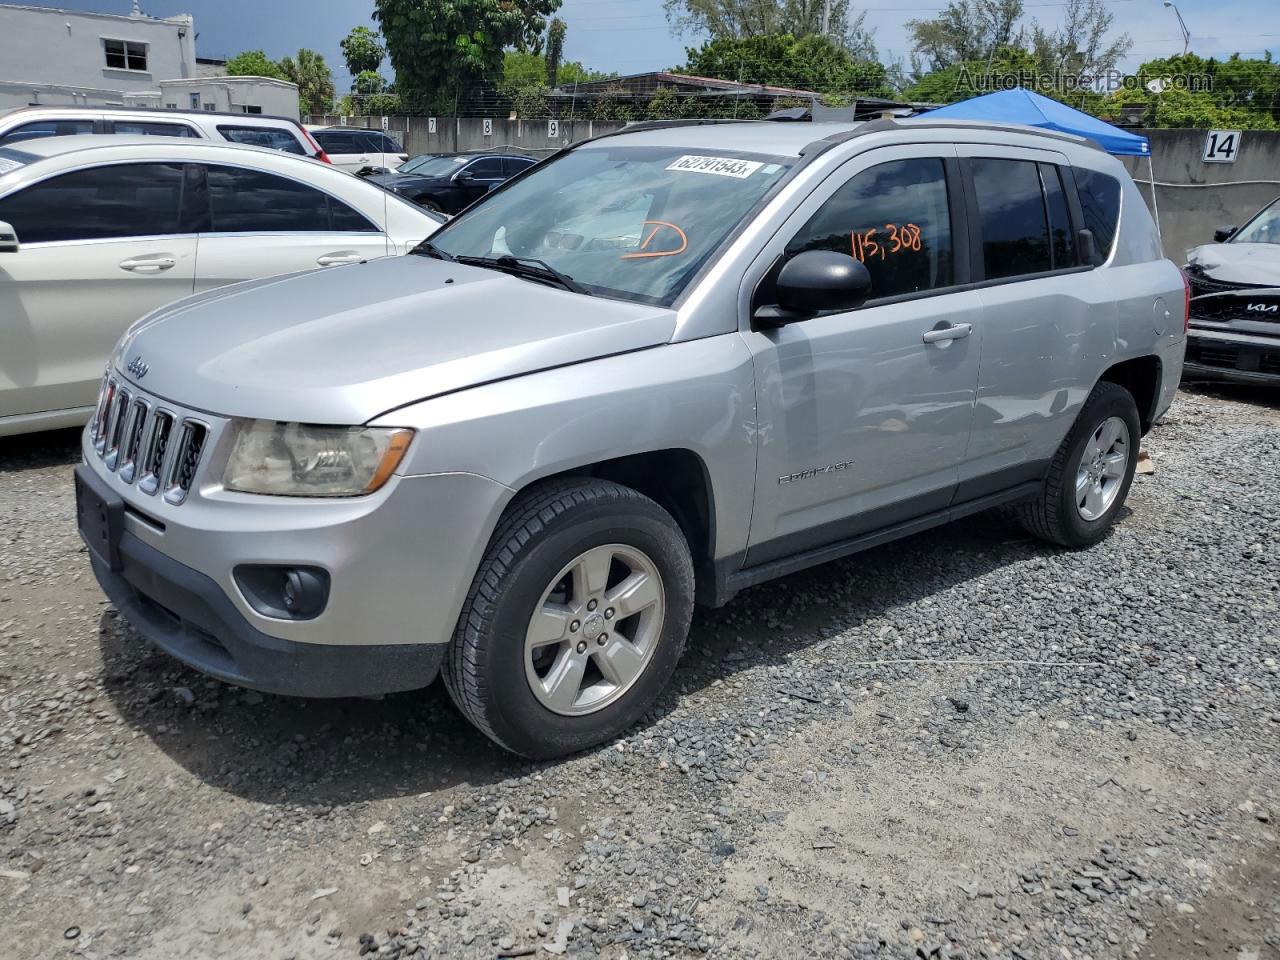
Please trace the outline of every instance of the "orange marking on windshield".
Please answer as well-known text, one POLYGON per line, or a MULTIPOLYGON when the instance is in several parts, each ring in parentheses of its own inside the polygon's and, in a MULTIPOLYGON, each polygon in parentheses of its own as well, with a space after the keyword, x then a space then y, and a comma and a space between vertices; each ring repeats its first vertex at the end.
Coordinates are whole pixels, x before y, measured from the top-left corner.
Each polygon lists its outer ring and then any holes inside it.
POLYGON ((683 253, 688 247, 687 235, 679 226, 665 221, 647 220, 642 222, 642 227, 652 225, 653 229, 640 245, 640 251, 646 251, 651 242, 663 226, 677 232, 680 239, 680 248, 673 250, 646 252, 640 252, 624 254, 619 259, 652 258, 674 256, 683 253))

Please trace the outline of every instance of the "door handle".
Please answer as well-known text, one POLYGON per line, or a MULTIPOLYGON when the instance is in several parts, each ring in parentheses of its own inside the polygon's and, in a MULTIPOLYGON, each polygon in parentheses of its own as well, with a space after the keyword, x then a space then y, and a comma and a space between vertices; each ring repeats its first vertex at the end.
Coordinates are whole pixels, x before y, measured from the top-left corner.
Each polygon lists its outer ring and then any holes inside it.
POLYGON ((320 256, 316 261, 319 266, 327 266, 347 264, 360 262, 365 259, 363 255, 353 252, 346 252, 344 253, 333 253, 320 256))
POLYGON ((924 343, 928 344, 965 338, 969 336, 973 325, 966 323, 958 323, 930 330, 924 333, 922 338, 924 343))
POLYGON ((130 258, 120 262, 119 267, 127 271, 143 273, 157 273, 170 269, 176 265, 176 257, 169 255, 161 255, 159 256, 130 258))

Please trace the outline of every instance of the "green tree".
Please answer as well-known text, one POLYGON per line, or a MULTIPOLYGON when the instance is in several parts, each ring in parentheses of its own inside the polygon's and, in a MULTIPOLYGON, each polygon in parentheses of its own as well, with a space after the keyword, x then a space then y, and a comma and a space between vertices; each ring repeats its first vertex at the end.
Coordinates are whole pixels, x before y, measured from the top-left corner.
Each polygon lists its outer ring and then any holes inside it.
POLYGON ((450 114, 467 93, 501 75, 504 62, 504 47, 529 44, 531 35, 540 37, 545 28, 545 18, 559 8, 561 0, 527 0, 517 3, 510 0, 375 0, 374 14, 380 26, 397 79, 398 89, 419 111, 450 114))
POLYGON ((279 64, 269 59, 262 50, 252 50, 243 52, 228 60, 226 66, 228 75, 235 76, 259 76, 280 79, 284 79, 284 74, 279 64))
POLYGON ((787 34, 797 37, 824 35, 831 37, 860 59, 877 60, 872 31, 865 27, 865 12, 854 15, 848 0, 797 0, 665 0, 664 4, 668 19, 678 32, 709 36, 711 40, 741 40, 787 34))
POLYGON ((331 73, 322 55, 310 49, 301 48, 295 58, 285 57, 279 64, 285 78, 296 84, 299 88, 300 110, 303 115, 317 115, 329 112, 334 100, 335 89, 331 73))
POLYGON ((755 84, 765 84, 828 93, 859 93, 865 95, 882 95, 888 93, 885 67, 876 61, 855 58, 846 48, 821 35, 811 35, 800 38, 787 34, 769 36, 713 40, 698 48, 687 48, 687 63, 676 72, 755 84))
POLYGON ((545 62, 546 80, 548 85, 553 88, 557 86, 567 29, 566 23, 558 17, 554 17, 551 21, 547 31, 545 62))
POLYGON ((369 96, 384 93, 387 87, 385 79, 374 70, 364 70, 354 77, 352 91, 358 96, 369 96))
POLYGON ((1133 82, 1106 97, 1098 109, 1104 116, 1117 116, 1122 108, 1143 107, 1142 125, 1150 127, 1229 128, 1265 130, 1277 129, 1280 118, 1280 68, 1268 55, 1261 59, 1244 59, 1237 54, 1222 62, 1190 54, 1146 61, 1133 75, 1133 82))
POLYGON ((340 46, 351 77, 356 77, 365 72, 375 72, 379 70, 385 56, 385 50, 378 33, 364 26, 356 26, 341 42, 340 46))

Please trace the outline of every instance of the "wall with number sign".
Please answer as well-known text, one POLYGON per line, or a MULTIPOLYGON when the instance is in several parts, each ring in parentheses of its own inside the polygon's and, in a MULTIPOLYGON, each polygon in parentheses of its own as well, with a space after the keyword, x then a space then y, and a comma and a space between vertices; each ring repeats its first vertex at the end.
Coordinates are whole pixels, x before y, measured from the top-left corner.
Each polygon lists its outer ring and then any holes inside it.
MULTIPOLYGON (((619 129, 625 124, 585 121, 545 120, 512 120, 481 118, 427 117, 388 117, 385 129, 400 140, 409 154, 492 151, 498 153, 519 153, 540 158, 570 143, 619 129)), ((307 122, 317 124, 339 124, 381 128, 384 117, 311 117, 307 122)))
MULTIPOLYGON (((1215 154, 1219 162, 1204 161, 1210 149, 1210 131, 1199 129, 1160 129, 1141 132, 1150 139, 1162 233, 1167 255, 1181 265, 1187 249, 1210 241, 1217 226, 1244 223, 1253 213, 1280 194, 1280 131, 1243 131, 1235 141, 1229 162, 1224 162, 1223 138, 1219 136, 1215 154)), ((1150 206, 1147 160, 1140 158, 1122 158, 1150 206)))

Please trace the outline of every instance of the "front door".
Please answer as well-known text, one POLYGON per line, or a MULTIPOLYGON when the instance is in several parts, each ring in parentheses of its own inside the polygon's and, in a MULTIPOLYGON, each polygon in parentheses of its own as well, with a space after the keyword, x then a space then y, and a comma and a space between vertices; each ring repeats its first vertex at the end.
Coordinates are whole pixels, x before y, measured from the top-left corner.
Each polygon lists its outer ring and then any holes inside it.
POLYGON ((92 406, 111 351, 128 326, 152 310, 193 293, 196 236, 177 234, 184 172, 180 164, 143 163, 99 166, 55 176, 0 199, 0 219, 14 226, 21 248, 15 253, 0 254, 0 417, 92 406))
POLYGON ((982 334, 982 304, 976 291, 959 289, 967 277, 964 241, 956 213, 960 198, 959 170, 954 147, 889 147, 854 158, 834 173, 805 201, 762 254, 746 281, 755 285, 755 305, 769 300, 771 279, 787 258, 809 249, 830 249, 861 259, 872 277, 871 299, 860 309, 807 319, 778 329, 744 333, 756 364, 758 452, 755 503, 746 562, 749 567, 865 533, 947 507, 954 494, 971 427, 982 334))

